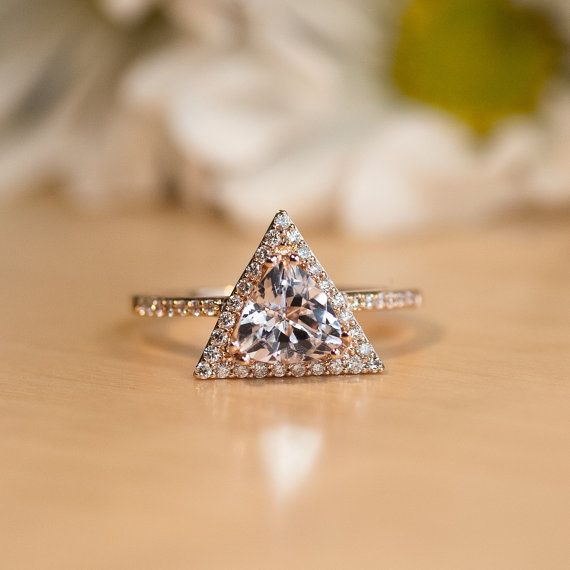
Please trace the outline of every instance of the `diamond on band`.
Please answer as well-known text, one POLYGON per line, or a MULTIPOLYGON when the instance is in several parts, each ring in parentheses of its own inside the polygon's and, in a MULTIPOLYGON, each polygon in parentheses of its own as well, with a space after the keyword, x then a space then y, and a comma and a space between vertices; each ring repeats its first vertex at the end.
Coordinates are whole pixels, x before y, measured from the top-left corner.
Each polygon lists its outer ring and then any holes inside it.
MULTIPOLYGON (((224 305, 230 300, 230 296, 220 295, 199 296, 201 295, 174 296, 134 295, 132 299, 133 310, 137 315, 147 317, 210 317, 219 316, 224 305)), ((375 290, 353 290, 341 292, 352 311, 366 311, 389 310, 421 307, 422 297, 420 291, 413 289, 390 290, 384 289, 375 290)))

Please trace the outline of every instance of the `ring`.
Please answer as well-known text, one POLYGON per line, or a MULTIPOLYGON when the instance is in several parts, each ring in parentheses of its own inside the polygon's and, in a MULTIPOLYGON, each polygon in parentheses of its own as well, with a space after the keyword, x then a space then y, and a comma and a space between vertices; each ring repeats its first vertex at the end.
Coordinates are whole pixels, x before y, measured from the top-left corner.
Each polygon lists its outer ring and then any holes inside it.
POLYGON ((360 311, 385 310, 419 307, 423 299, 418 289, 391 290, 383 288, 364 290, 341 290, 337 289, 286 212, 280 209, 273 219, 249 263, 234 287, 221 291, 203 289, 194 291, 185 296, 137 295, 132 296, 132 307, 136 315, 144 317, 217 317, 217 321, 193 373, 200 379, 250 378, 317 376, 384 372, 384 365, 352 313, 360 311))
MULTIPOLYGON (((138 316, 149 317, 213 317, 219 315, 229 297, 225 287, 223 290, 207 289, 197 289, 181 296, 147 295, 133 295, 132 300, 133 310, 138 316)), ((420 293, 417 289, 393 290, 382 288, 371 290, 349 290, 345 288, 340 290, 344 295, 348 305, 352 311, 366 311, 389 310, 420 307, 422 298, 420 293)))

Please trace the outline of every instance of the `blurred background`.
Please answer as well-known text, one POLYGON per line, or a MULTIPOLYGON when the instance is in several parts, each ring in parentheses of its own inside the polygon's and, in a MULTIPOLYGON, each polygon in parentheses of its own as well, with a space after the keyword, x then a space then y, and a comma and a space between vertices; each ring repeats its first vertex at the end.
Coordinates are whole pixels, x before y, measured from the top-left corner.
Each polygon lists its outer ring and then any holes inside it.
POLYGON ((6 208, 46 193, 85 215, 178 207, 191 215, 211 209, 230 223, 259 229, 277 208, 286 208, 303 227, 327 223, 353 234, 383 234, 425 227, 483 222, 523 211, 567 208, 570 203, 570 4, 565 0, 3 0, 0 6, 0 203, 6 208))
POLYGON ((570 342, 570 0, 0 0, 0 570, 188 570, 216 569, 569 570, 570 455, 570 342), (194 382, 191 374, 214 325, 213 319, 138 319, 131 313, 131 293, 183 293, 188 287, 231 285, 241 273, 276 209, 287 209, 337 286, 422 288, 426 302, 419 312, 358 313, 359 323, 386 362, 385 375, 242 381, 194 382))

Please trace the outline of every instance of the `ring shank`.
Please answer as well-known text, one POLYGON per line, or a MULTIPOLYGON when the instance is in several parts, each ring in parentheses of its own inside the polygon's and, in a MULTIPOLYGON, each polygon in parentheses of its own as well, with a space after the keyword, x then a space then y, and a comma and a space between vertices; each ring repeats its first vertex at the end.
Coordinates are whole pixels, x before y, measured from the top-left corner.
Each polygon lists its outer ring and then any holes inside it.
MULTIPOLYGON (((231 290, 198 289, 184 296, 133 295, 132 300, 133 310, 137 315, 147 317, 161 317, 192 316, 196 317, 203 316, 213 317, 219 315, 226 301, 231 290)), ((342 290, 351 311, 366 311, 389 310, 405 308, 418 308, 422 302, 422 297, 420 291, 416 289, 400 289, 396 290, 380 288, 369 290, 342 290)))

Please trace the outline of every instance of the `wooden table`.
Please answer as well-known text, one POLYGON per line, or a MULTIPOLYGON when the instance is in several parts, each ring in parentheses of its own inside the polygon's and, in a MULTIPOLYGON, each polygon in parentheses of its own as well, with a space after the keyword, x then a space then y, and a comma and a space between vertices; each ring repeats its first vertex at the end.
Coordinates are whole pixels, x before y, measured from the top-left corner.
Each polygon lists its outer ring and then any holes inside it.
POLYGON ((129 313, 129 293, 231 282, 238 276, 259 237, 242 235, 204 217, 172 213, 99 219, 83 219, 48 202, 0 213, 1 308, 0 329, 0 553, 2 569, 407 569, 566 569, 570 568, 569 412, 570 350, 570 219, 518 219, 482 229, 464 229, 363 243, 316 232, 305 234, 336 282, 424 287, 426 306, 418 312, 362 315, 360 320, 388 365, 385 376, 269 381, 194 381, 190 372, 213 324, 208 318, 141 322, 129 313))

